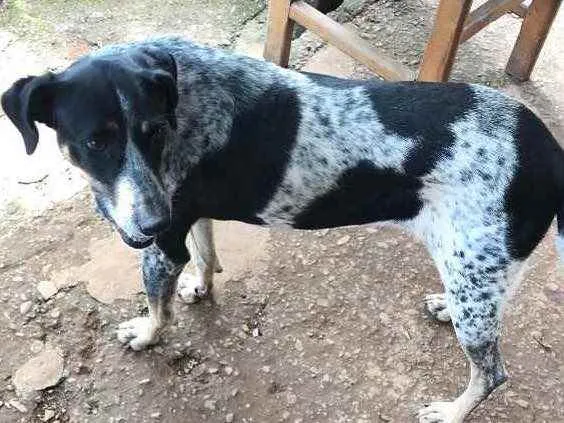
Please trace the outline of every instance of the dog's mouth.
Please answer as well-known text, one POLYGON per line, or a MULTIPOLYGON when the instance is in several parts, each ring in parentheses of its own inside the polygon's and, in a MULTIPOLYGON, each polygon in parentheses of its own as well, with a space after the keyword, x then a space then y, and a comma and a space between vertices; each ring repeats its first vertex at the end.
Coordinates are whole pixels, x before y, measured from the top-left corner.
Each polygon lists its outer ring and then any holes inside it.
POLYGON ((149 237, 143 236, 134 238, 130 236, 118 227, 116 227, 123 241, 130 247, 136 249, 141 249, 149 247, 154 241, 154 237, 149 237))

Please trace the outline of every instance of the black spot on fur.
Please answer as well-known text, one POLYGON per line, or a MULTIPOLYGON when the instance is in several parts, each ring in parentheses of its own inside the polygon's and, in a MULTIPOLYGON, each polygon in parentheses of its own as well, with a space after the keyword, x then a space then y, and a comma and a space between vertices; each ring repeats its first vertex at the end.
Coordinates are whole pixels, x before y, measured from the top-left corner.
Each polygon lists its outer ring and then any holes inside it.
POLYGON ((547 231, 552 220, 558 209, 558 228, 560 233, 564 233, 564 152, 542 122, 529 110, 522 106, 519 112, 519 117, 517 137, 517 172, 510 185, 506 196, 505 209, 509 217, 509 226, 507 234, 512 258, 521 259, 527 258, 547 231))
POLYGON ((326 194, 315 200, 300 214, 295 219, 293 227, 303 229, 308 229, 352 225, 388 220, 402 220, 409 219, 417 215, 422 205, 417 193, 421 186, 421 182, 416 178, 398 173, 392 169, 378 168, 368 161, 362 161, 355 166, 345 171, 338 180, 334 188, 326 194))

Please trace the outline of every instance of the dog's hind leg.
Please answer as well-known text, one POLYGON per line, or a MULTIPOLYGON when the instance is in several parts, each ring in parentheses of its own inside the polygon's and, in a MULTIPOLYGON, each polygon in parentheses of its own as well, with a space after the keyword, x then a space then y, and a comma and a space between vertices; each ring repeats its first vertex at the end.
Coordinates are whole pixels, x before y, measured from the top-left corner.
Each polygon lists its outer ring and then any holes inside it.
POLYGON ((213 279, 214 273, 220 273, 222 269, 217 256, 213 236, 213 227, 212 220, 203 218, 198 220, 192 227, 188 235, 188 248, 194 264, 194 273, 185 272, 180 275, 178 283, 178 295, 185 303, 194 303, 199 299, 204 297, 210 293, 213 286, 213 279))
POLYGON ((494 244, 488 244, 477 250, 466 250, 460 255, 461 248, 455 248, 454 254, 435 251, 433 255, 440 271, 445 289, 444 297, 437 295, 427 297, 427 304, 446 306, 437 312, 437 318, 444 321, 449 317, 452 322, 458 339, 469 361, 471 371, 469 384, 464 392, 453 402, 434 402, 419 411, 419 423, 462 423, 471 411, 497 387, 505 381, 507 377, 499 347, 499 340, 503 307, 508 295, 508 291, 515 282, 523 263, 511 260, 500 250, 492 253, 494 244))
POLYGON ((117 331, 117 336, 120 341, 135 350, 140 350, 159 341, 159 333, 166 328, 173 318, 172 302, 176 289, 178 277, 189 259, 189 255, 185 243, 187 231, 174 225, 172 229, 163 234, 159 235, 155 243, 143 250, 142 257, 142 266, 143 280, 147 296, 149 314, 145 317, 138 317, 120 324, 117 331))

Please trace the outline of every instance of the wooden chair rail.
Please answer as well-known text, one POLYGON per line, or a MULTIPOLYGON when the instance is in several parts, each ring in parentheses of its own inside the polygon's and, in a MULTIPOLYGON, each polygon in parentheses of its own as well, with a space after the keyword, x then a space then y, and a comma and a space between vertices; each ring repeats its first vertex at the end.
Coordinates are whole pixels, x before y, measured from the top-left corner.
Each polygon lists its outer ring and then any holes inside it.
POLYGON ((310 30, 323 39, 365 65, 377 74, 388 80, 415 80, 415 73, 404 65, 388 57, 383 53, 355 34, 355 32, 339 24, 303 1, 298 1, 291 4, 289 12, 289 18, 310 30))

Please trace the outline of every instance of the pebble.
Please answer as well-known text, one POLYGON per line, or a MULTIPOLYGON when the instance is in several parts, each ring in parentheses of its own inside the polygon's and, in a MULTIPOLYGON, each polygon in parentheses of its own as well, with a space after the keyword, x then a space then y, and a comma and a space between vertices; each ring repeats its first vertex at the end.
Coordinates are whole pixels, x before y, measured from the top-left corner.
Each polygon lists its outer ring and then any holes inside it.
POLYGON ((295 349, 298 351, 303 351, 303 345, 301 341, 302 340, 297 339, 295 342, 295 349))
POLYGON ((47 300, 54 296, 58 291, 57 288, 52 282, 48 281, 40 281, 37 286, 37 289, 44 300, 47 300))
POLYGON ((45 409, 43 417, 40 419, 44 422, 47 422, 51 420, 51 419, 55 417, 55 413, 53 410, 49 409, 45 409))
POLYGON ((214 400, 206 400, 204 403, 204 407, 209 410, 213 410, 212 411, 216 410, 216 401, 214 400))
POLYGON ((154 412, 150 414, 151 418, 155 419, 159 419, 161 417, 161 413, 159 412, 154 412))
POLYGON ((22 303, 21 303, 19 308, 20 314, 24 315, 28 313, 31 310, 32 306, 32 301, 26 301, 22 303))
POLYGON ((225 422, 228 423, 232 423, 234 420, 234 413, 228 413, 225 417, 225 422))
POLYGON ((147 378, 145 379, 143 379, 138 382, 139 385, 145 385, 149 383, 150 383, 151 379, 147 378))
POLYGON ((26 413, 28 411, 26 407, 20 402, 16 400, 12 400, 9 402, 10 406, 11 406, 17 410, 22 413, 26 413))
POLYGON ((230 376, 233 372, 233 368, 229 366, 228 366, 224 368, 224 371, 227 376, 230 376))
POLYGON ((351 237, 349 235, 345 235, 337 240, 337 245, 341 246, 349 242, 351 237))
POLYGON ((219 370, 218 368, 214 367, 210 367, 208 370, 209 373, 212 374, 217 374, 219 370))
POLYGON ((516 400, 516 404, 525 409, 529 407, 529 403, 527 401, 520 399, 516 400))

